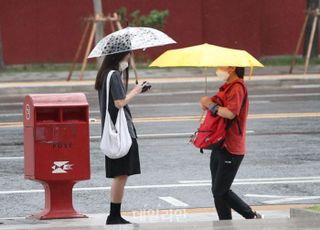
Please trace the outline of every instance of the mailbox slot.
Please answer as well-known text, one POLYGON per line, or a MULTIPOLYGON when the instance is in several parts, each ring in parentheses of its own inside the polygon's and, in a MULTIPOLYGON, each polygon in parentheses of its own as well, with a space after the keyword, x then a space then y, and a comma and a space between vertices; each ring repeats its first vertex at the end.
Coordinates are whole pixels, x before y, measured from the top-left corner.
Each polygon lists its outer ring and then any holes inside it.
POLYGON ((36 121, 39 122, 57 122, 61 120, 60 117, 60 112, 59 108, 51 107, 40 107, 36 108, 36 121))
POLYGON ((63 108, 62 109, 62 121, 86 121, 87 119, 87 108, 85 107, 65 107, 63 108))

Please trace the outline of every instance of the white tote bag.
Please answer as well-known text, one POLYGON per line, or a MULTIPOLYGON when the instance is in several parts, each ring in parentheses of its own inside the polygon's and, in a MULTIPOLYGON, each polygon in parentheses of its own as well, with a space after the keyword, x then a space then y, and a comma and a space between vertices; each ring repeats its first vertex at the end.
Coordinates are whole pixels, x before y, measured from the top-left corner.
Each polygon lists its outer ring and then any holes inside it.
POLYGON ((109 100, 110 81, 113 71, 109 71, 107 78, 106 93, 107 100, 106 101, 106 109, 104 127, 102 136, 100 144, 100 148, 104 154, 108 157, 112 159, 116 159, 120 158, 124 156, 128 153, 130 148, 132 144, 132 140, 128 128, 127 121, 125 115, 124 108, 119 108, 117 118, 115 126, 112 121, 108 110, 109 100))

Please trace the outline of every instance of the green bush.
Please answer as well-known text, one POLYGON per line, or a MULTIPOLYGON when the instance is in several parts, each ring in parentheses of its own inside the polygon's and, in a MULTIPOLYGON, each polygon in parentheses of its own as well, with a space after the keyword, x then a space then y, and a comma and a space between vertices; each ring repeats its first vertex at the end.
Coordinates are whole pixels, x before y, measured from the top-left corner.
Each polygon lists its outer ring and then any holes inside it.
POLYGON ((168 10, 160 11, 156 10, 152 10, 148 15, 141 15, 140 10, 136 10, 131 13, 129 17, 130 18, 127 18, 128 12, 127 13, 127 8, 123 7, 119 9, 118 8, 117 12, 121 19, 121 24, 126 25, 128 19, 130 27, 131 26, 135 26, 150 27, 155 28, 160 30, 163 29, 165 23, 168 16, 169 16, 169 12, 168 10))

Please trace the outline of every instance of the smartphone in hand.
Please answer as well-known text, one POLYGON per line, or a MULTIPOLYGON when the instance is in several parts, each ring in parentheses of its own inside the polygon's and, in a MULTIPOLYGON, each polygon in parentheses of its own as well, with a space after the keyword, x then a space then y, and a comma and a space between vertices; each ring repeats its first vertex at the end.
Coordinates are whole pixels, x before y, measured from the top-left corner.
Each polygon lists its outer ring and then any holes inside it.
POLYGON ((152 87, 150 83, 146 81, 144 81, 141 86, 142 86, 142 93, 143 93, 151 89, 151 87, 152 87))

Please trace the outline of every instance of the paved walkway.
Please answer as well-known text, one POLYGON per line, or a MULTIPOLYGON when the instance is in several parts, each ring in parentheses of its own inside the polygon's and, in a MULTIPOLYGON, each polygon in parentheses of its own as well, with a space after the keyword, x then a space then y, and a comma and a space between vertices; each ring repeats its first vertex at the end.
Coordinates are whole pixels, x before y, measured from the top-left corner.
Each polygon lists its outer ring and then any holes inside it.
POLYGON ((218 221, 217 215, 214 209, 210 208, 186 209, 178 209, 155 211, 157 210, 150 210, 135 212, 124 212, 123 216, 135 224, 130 225, 112 226, 105 226, 106 214, 98 214, 88 215, 90 218, 79 219, 45 220, 40 221, 31 219, 21 218, 2 219, 4 224, 0 225, 0 229, 13 229, 17 230, 22 229, 57 229, 64 230, 83 229, 87 230, 104 229, 120 229, 124 230, 135 229, 151 229, 149 230, 158 229, 164 230, 169 229, 216 229, 240 230, 261 229, 289 230, 302 229, 320 229, 320 219, 289 219, 290 208, 300 208, 310 206, 310 205, 277 205, 257 206, 253 208, 261 213, 265 216, 265 220, 245 220, 236 213, 233 214, 234 221, 218 221))
MULTIPOLYGON (((215 76, 215 69, 209 68, 206 70, 199 68, 147 68, 145 69, 139 69, 138 73, 141 79, 146 78, 171 78, 188 77, 211 76, 215 76)), ((0 82, 21 82, 44 81, 65 81, 69 73, 65 71, 53 72, 44 72, 0 72, 0 82)), ((288 75, 289 67, 285 66, 272 66, 274 67, 256 68, 254 70, 254 76, 269 75, 288 75)), ((94 80, 98 71, 86 71, 84 75, 84 80, 94 80)), ((311 66, 307 75, 305 76, 314 75, 318 75, 320 72, 320 65, 315 66, 311 66)), ((295 75, 303 75, 303 67, 298 66, 293 73, 295 75)), ((72 78, 72 81, 79 81, 79 72, 75 71, 72 78)), ((130 71, 130 76, 132 79, 134 75, 132 71, 130 71)), ((248 70, 245 72, 248 73, 248 70)))

